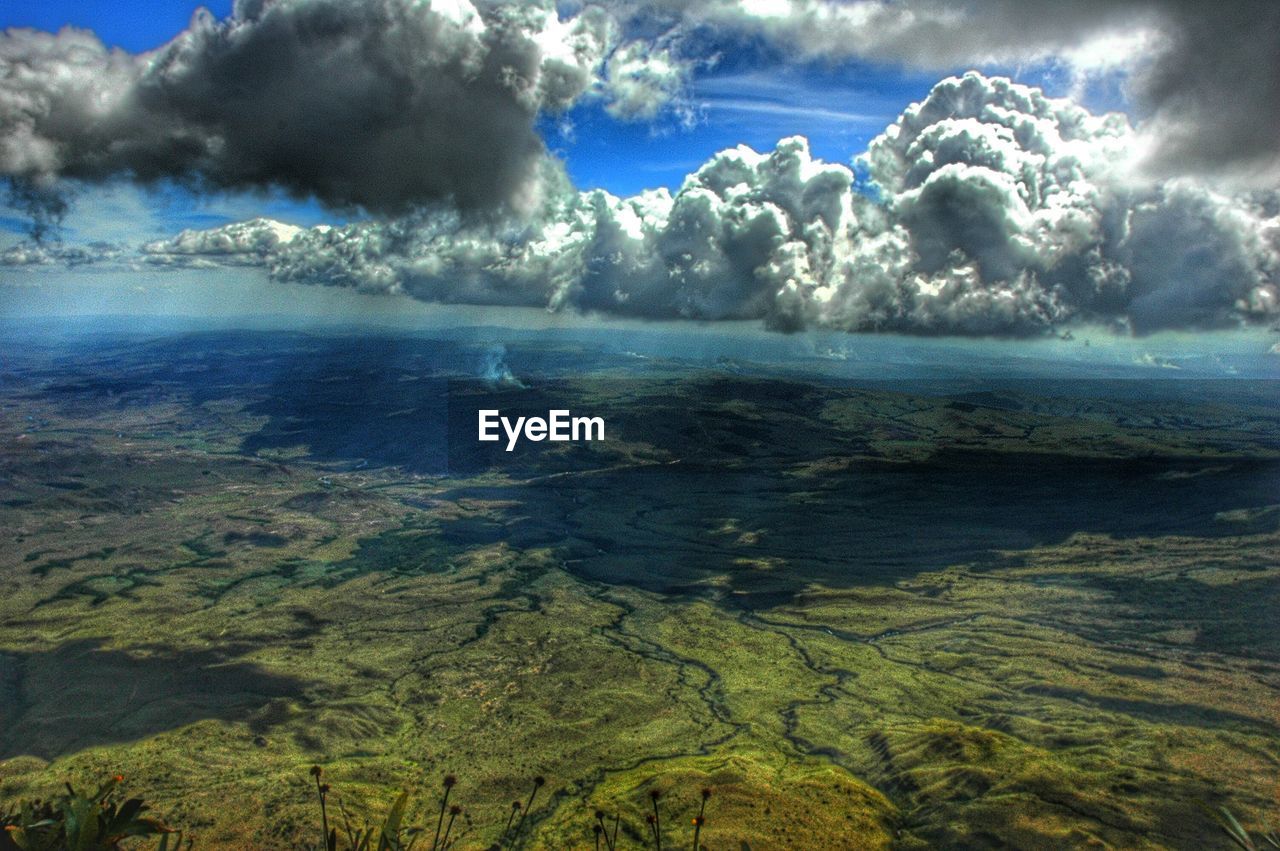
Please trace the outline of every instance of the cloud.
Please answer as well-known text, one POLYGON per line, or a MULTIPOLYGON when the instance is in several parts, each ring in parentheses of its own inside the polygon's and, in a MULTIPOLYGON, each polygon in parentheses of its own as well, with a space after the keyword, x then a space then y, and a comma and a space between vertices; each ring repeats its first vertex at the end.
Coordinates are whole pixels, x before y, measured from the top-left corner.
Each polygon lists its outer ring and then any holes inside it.
POLYGON ((1276 46, 1280 25, 1280 4, 1266 0, 1243 0, 1221 7, 1189 0, 1167 3, 1171 25, 1166 47, 1137 79, 1135 89, 1151 113, 1145 129, 1154 166, 1206 172, 1237 170, 1244 177, 1259 175, 1272 182, 1280 176, 1280 47, 1276 46))
MULTIPOLYGON (((857 190, 852 168, 813 159, 805 139, 793 136, 765 154, 743 146, 719 153, 688 177, 674 195, 663 188, 623 199, 600 190, 576 192, 557 169, 545 167, 546 196, 532 218, 477 221, 452 212, 424 212, 399 219, 305 230, 285 241, 219 230, 181 235, 172 247, 148 246, 152 254, 180 254, 176 244, 237 246, 236 256, 256 258, 278 279, 406 294, 425 301, 533 306, 662 319, 759 319, 780 330, 811 328, 932 334, 1028 335, 1052 332, 1077 322, 1101 322, 1142 334, 1166 328, 1213 328, 1273 320, 1280 314, 1280 192, 1222 194, 1195 180, 1135 181, 1125 163, 1136 133, 1122 114, 1094 115, 1068 100, 1048 98, 1039 89, 973 73, 943 80, 873 140, 859 162, 873 182, 874 198, 857 190)), ((247 231, 266 234, 272 227, 261 222, 247 231)))
POLYGON ((777 116, 790 119, 798 118, 810 122, 822 121, 844 126, 855 125, 864 125, 877 120, 877 116, 822 107, 781 103, 759 98, 719 98, 703 102, 703 107, 708 110, 754 115, 777 116))
POLYGON ((888 218, 884 228, 864 227, 866 238, 854 239, 846 282, 827 300, 797 299, 804 323, 861 329, 1009 334, 1036 333, 1078 321, 1103 321, 1144 333, 1167 328, 1216 328, 1275 316, 1280 228, 1274 192, 1231 197, 1186 179, 1154 184, 1133 180, 1126 162, 1134 148, 1135 132, 1121 114, 1095 116, 1068 100, 1048 98, 1038 89, 972 73, 944 80, 871 143, 863 159, 880 192, 888 218))
MULTIPOLYGON (((122 177, 146 184, 172 180, 211 190, 279 189, 335 207, 402 216, 434 204, 449 204, 464 212, 538 209, 548 153, 536 130, 538 117, 596 97, 616 119, 651 120, 668 108, 692 121, 686 94, 691 73, 728 46, 761 45, 781 62, 869 60, 926 69, 1036 62, 1067 64, 1078 76, 1125 69, 1140 121, 1129 147, 1145 154, 1142 166, 1154 177, 1212 174, 1270 188, 1280 174, 1280 55, 1273 36, 1280 28, 1280 5, 1272 0, 1239 0, 1222 9, 1196 0, 981 0, 959 5, 941 0, 667 0, 649 4, 584 2, 557 6, 550 0, 237 0, 232 16, 221 22, 202 10, 170 44, 141 56, 106 47, 90 32, 68 28, 56 34, 14 29, 0 33, 0 174, 9 184, 10 203, 26 211, 39 238, 66 213, 66 181, 100 182, 122 177)), ((741 99, 718 107, 778 112, 787 105, 741 99)))
POLYGON ((26 241, 10 246, 0 253, 0 266, 15 267, 35 267, 59 264, 68 267, 73 267, 111 262, 124 256, 125 252, 120 246, 105 242, 93 242, 80 245, 26 241))
MULTIPOLYGON (((1136 103, 1137 131, 1126 140, 1152 178, 1205 174, 1271 188, 1280 174, 1280 52, 1274 48, 1280 8, 1274 0, 1238 0, 1224 9, 1194 0, 977 0, 961 5, 937 0, 661 0, 655 3, 533 0, 238 0, 230 17, 220 22, 202 10, 170 44, 140 56, 107 47, 90 32, 68 28, 56 34, 11 28, 0 34, 0 175, 8 184, 10 203, 26 212, 39 239, 66 213, 68 183, 130 179, 145 185, 172 180, 203 190, 280 190, 337 208, 401 217, 444 204, 466 214, 538 211, 545 200, 548 152, 537 131, 538 119, 595 98, 615 119, 649 121, 669 110, 691 122, 690 79, 695 67, 714 64, 720 50, 747 45, 785 65, 869 60, 931 70, 996 64, 1059 63, 1080 77, 1123 70, 1136 103)), ((778 115, 797 108, 838 121, 846 117, 830 106, 741 98, 712 101, 709 108, 778 115)), ((970 183, 956 193, 999 190, 970 183)))
MULTIPOLYGON (((401 214, 429 202, 448 202, 468 211, 534 205, 545 147, 534 127, 538 114, 565 109, 592 90, 616 38, 616 22, 596 6, 562 19, 549 1, 473 6, 469 0, 425 3, 414 0, 238 0, 232 17, 220 23, 202 9, 170 44, 143 56, 105 47, 92 33, 69 28, 55 34, 15 29, 0 34, 0 174, 9 178, 31 210, 56 217, 59 180, 100 182, 123 175, 144 182, 176 180, 211 189, 278 188, 337 207, 401 214)), ((656 96, 637 93, 658 63, 658 56, 620 60, 627 82, 614 81, 617 108, 653 112, 656 96)))
POLYGON ((1136 355, 1131 359, 1134 365, 1154 368, 1178 370, 1183 369, 1178 364, 1167 358, 1155 355, 1149 352, 1144 352, 1140 355, 1136 355))
POLYGON ((1189 0, 978 0, 963 4, 929 0, 696 0, 665 5, 673 28, 764 42, 784 56, 830 61, 854 59, 896 63, 917 69, 942 72, 959 66, 1019 65, 1049 62, 1067 65, 1078 76, 1126 70, 1143 124, 1148 167, 1159 174, 1212 173, 1271 183, 1280 173, 1280 49, 1276 49, 1276 34, 1280 29, 1280 5, 1271 0, 1242 0, 1225 5, 1189 0))
POLYGON ((1134 326, 1141 330, 1169 327, 1221 327, 1237 315, 1260 321, 1280 315, 1280 219, 1274 212, 1275 197, 1270 198, 1271 213, 1261 204, 1236 201, 1191 182, 1177 181, 1163 188, 1156 196, 1140 200, 1131 210, 1128 233, 1118 253, 1131 272, 1127 312, 1134 326))
POLYGON ((223 265, 263 265, 268 257, 296 238, 303 232, 303 228, 263 218, 203 230, 188 229, 169 239, 155 241, 144 244, 140 250, 144 262, 154 265, 188 267, 211 267, 223 265))
POLYGON ((688 70, 685 64, 674 56, 670 49, 637 40, 622 45, 609 57, 604 85, 607 112, 615 117, 630 120, 652 120, 665 108, 679 97, 686 83, 688 70))

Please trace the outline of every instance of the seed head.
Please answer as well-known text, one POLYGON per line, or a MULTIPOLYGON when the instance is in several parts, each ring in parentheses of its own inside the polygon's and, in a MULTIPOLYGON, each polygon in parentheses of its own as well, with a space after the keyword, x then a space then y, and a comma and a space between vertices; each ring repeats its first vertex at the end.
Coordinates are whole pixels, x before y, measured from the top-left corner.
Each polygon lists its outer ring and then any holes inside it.
POLYGON ((311 776, 318 778, 322 775, 322 770, 320 766, 316 765, 311 768, 310 771, 311 776))
POLYGON ((445 789, 450 789, 457 784, 457 779, 455 775, 450 774, 445 776, 443 783, 445 789))

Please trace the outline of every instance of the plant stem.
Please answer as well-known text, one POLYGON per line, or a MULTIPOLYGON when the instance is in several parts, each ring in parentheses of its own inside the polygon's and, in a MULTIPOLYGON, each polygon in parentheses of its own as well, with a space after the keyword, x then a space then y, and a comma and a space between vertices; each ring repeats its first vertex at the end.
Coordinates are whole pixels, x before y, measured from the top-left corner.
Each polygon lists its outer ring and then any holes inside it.
POLYGON ((501 836, 501 839, 505 839, 510 831, 512 823, 514 820, 516 812, 520 810, 519 801, 513 803, 508 819, 501 836))
POLYGON ((437 826, 432 846, 432 851, 436 851, 440 838, 445 811, 452 786, 446 785, 444 794, 441 800, 437 826))
POLYGON ((522 811, 520 819, 516 825, 515 831, 513 835, 513 840, 520 835, 521 829, 530 810, 533 802, 542 784, 541 777, 535 779, 534 786, 529 799, 522 811))
POLYGON ((702 799, 698 816, 695 820, 695 831, 693 840, 692 851, 699 851, 699 839, 701 828, 703 824, 706 804, 709 792, 704 792, 702 799))
POLYGON ((327 818, 326 796, 323 790, 319 773, 314 774, 322 815, 322 846, 326 851, 330 848, 329 839, 329 828, 327 818))
POLYGON ((450 818, 444 834, 443 841, 441 848, 448 848, 448 839, 456 816, 456 812, 450 811, 450 818))

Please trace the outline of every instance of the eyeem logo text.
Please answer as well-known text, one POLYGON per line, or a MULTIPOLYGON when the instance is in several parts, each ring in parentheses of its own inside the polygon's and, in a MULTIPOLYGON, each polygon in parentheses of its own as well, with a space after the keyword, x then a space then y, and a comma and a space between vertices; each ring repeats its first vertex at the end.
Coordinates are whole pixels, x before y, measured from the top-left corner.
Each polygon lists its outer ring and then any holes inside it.
POLYGON ((569 410, 551 410, 546 417, 518 417, 513 420, 503 416, 495 409, 483 409, 478 411, 478 440, 484 442, 497 442, 506 437, 506 451, 512 451, 521 438, 536 442, 547 440, 556 442, 604 440, 604 420, 600 417, 574 417, 569 410))

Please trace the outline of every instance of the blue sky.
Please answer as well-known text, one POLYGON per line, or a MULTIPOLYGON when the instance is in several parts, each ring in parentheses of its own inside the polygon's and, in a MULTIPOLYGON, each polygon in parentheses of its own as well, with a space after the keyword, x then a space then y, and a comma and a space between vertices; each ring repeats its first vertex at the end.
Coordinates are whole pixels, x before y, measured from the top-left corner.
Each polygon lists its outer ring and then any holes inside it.
POLYGON ((205 3, 176 2, 172 0, 153 0, 147 3, 136 0, 7 0, 0 7, 0 23, 5 27, 19 26, 51 31, 70 25, 92 30, 107 44, 135 52, 152 49, 166 42, 186 26, 195 10, 202 5, 221 17, 231 14, 232 0, 211 0, 205 3))
POLYGON ((711 69, 695 79, 686 100, 696 122, 689 126, 670 113, 650 125, 620 122, 607 115, 597 102, 579 106, 567 116, 572 128, 567 137, 558 131, 557 120, 546 120, 544 134, 551 148, 565 158, 571 175, 582 188, 604 188, 621 195, 660 185, 676 188, 684 176, 719 151, 742 143, 761 151, 771 149, 779 139, 797 134, 809 138, 814 155, 829 161, 848 163, 910 103, 923 97, 937 80, 935 75, 905 74, 892 70, 860 66, 838 69, 814 67, 764 69, 740 64, 711 69))

